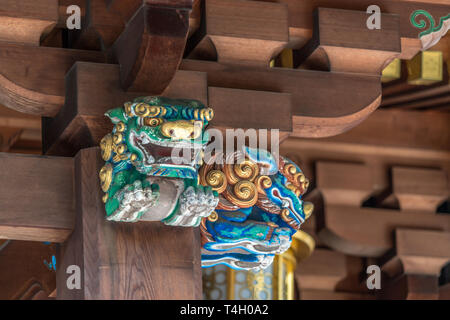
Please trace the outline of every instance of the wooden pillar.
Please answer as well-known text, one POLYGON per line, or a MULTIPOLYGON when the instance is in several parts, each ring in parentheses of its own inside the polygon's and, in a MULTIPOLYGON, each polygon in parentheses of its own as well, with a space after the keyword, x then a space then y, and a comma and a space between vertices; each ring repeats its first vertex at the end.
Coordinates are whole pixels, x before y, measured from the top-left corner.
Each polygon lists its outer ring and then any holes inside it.
POLYGON ((75 157, 75 178, 76 222, 74 232, 61 249, 57 274, 57 299, 201 299, 200 237, 198 228, 180 228, 166 226, 159 222, 119 223, 106 221, 98 175, 102 162, 99 148, 82 149, 75 157), (81 289, 69 289, 66 282, 69 276, 66 272, 69 265, 79 266, 81 273, 81 289))

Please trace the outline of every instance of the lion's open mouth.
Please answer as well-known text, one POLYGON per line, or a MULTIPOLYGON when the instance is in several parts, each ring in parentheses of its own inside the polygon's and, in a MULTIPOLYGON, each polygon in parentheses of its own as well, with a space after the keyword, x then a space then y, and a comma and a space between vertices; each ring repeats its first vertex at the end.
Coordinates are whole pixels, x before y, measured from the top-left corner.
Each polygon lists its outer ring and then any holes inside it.
POLYGON ((198 158, 202 149, 201 146, 194 147, 194 143, 165 141, 158 141, 150 138, 144 131, 139 134, 131 133, 131 140, 133 145, 140 150, 143 156, 143 164, 146 166, 150 166, 155 164, 159 164, 171 167, 175 167, 179 166, 191 168, 196 171, 195 166, 198 160, 198 158))

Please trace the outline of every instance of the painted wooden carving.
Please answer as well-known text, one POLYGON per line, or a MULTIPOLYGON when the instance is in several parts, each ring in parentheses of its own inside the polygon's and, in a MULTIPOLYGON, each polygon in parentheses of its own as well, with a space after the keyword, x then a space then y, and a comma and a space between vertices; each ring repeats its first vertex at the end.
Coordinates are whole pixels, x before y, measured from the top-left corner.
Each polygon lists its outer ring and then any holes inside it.
POLYGON ((106 113, 114 125, 112 133, 105 136, 101 141, 102 157, 106 162, 99 174, 104 197, 107 220, 127 222, 146 221, 160 221, 173 226, 200 226, 202 237, 202 266, 207 267, 222 264, 238 269, 257 269, 264 268, 271 264, 275 254, 281 254, 289 248, 294 234, 311 214, 313 207, 311 203, 303 202, 301 198, 310 184, 299 167, 286 158, 274 156, 266 150, 245 148, 225 156, 221 151, 216 151, 212 157, 204 160, 202 156, 210 137, 205 129, 213 116, 213 110, 194 100, 177 100, 160 97, 144 97, 125 104, 123 108, 112 109, 106 113), (180 155, 180 150, 189 157, 180 155))
POLYGON ((201 227, 202 237, 202 266, 207 267, 224 264, 235 269, 252 269, 257 270, 269 266, 272 262, 275 254, 280 254, 286 251, 290 246, 293 234, 298 231, 302 223, 312 214, 313 204, 302 201, 301 197, 308 188, 309 182, 298 166, 284 157, 274 158, 272 154, 266 151, 246 148, 243 154, 235 153, 227 157, 241 157, 246 159, 238 164, 227 164, 231 162, 225 159, 222 164, 214 158, 214 164, 204 164, 200 170, 200 178, 202 183, 213 187, 219 194, 219 203, 214 213, 202 221, 201 227))
POLYGON ((424 19, 420 19, 417 22, 417 18, 421 16, 425 17, 428 21, 428 28, 420 33, 419 37, 422 43, 422 50, 426 50, 438 43, 441 38, 445 35, 450 28, 450 13, 445 16, 441 17, 437 26, 433 17, 430 13, 425 10, 415 10, 411 15, 410 20, 413 26, 421 29, 425 29, 427 25, 426 21, 424 19))
POLYGON ((203 135, 204 130, 213 116, 213 110, 206 108, 198 101, 186 100, 175 100, 157 97, 138 98, 132 103, 126 103, 123 108, 112 109, 106 113, 114 125, 112 133, 105 136, 101 141, 102 157, 106 162, 99 174, 104 195, 105 208, 108 220, 129 222, 142 221, 162 221, 166 224, 177 226, 198 226, 202 217, 208 217, 218 203, 218 195, 209 187, 203 187, 197 183, 198 162, 202 151, 208 141, 207 134, 203 135), (187 164, 184 158, 177 158, 172 155, 174 148, 186 149, 194 153, 193 161, 187 164))

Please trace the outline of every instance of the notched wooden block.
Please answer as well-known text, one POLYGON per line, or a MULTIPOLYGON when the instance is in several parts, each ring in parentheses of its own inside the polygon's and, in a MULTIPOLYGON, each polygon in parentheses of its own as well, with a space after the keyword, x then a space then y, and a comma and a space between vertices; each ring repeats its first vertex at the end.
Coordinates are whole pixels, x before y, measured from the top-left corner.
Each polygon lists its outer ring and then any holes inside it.
POLYGON ((288 20, 288 12, 286 4, 273 3, 258 1, 234 0, 205 0, 204 23, 192 40, 190 45, 194 47, 189 56, 207 58, 212 61, 216 55, 219 62, 252 64, 268 66, 270 59, 280 52, 289 39, 288 20))
POLYGON ((322 162, 320 161, 316 163, 317 187, 322 193, 325 199, 326 203, 360 206, 363 201, 368 198, 373 191, 373 185, 371 173, 369 167, 363 164, 342 163, 332 162, 322 162))
POLYGON ((449 190, 447 182, 447 177, 445 171, 434 169, 411 168, 405 167, 394 167, 392 170, 392 181, 394 194, 399 201, 400 207, 403 210, 430 212, 435 212, 439 204, 440 204, 448 198, 449 194, 449 190))
POLYGON ((120 66, 120 74, 122 87, 127 91, 138 92, 146 92, 154 94, 161 94, 166 88, 176 73, 184 52, 189 26, 189 17, 190 9, 167 7, 163 5, 148 4, 141 7, 139 9, 127 24, 124 30, 113 46, 114 54, 120 66))
POLYGON ((314 29, 312 38, 302 49, 294 51, 294 68, 302 65, 313 69, 333 71, 379 74, 390 61, 401 53, 401 48, 399 15, 381 13, 381 29, 368 29, 366 23, 368 16, 367 12, 326 8, 317 8, 314 12, 314 29))
POLYGON ((396 229, 396 253, 402 262, 404 273, 409 274, 418 274, 439 276, 442 268, 450 259, 450 232, 411 229, 396 229))

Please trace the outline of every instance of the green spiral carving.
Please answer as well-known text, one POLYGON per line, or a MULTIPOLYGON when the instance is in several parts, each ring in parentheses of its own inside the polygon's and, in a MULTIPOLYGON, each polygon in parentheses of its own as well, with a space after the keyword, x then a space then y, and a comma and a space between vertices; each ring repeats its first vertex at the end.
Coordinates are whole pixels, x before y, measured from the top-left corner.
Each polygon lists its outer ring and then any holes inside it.
POLYGON ((424 10, 420 9, 415 11, 411 14, 410 20, 413 26, 417 28, 422 29, 426 28, 427 23, 426 23, 425 19, 421 18, 417 21, 416 22, 416 18, 421 15, 425 16, 428 19, 429 25, 428 29, 424 30, 419 35, 419 37, 425 36, 424 35, 438 31, 442 28, 445 21, 446 20, 450 19, 450 13, 446 16, 440 18, 439 24, 437 27, 433 17, 430 13, 424 10))

